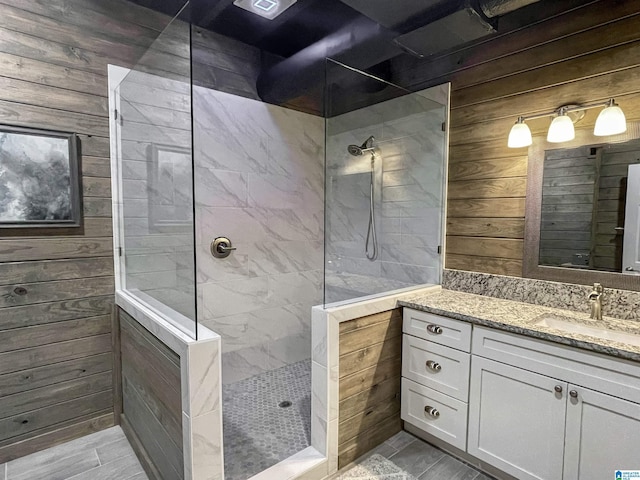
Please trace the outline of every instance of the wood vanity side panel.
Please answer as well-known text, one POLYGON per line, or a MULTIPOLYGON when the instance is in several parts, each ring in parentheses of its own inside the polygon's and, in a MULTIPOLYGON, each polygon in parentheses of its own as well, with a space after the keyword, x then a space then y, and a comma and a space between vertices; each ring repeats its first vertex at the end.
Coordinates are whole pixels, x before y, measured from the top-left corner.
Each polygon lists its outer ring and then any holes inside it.
MULTIPOLYGON (((510 16, 528 15, 539 20, 524 28, 508 30, 508 14, 504 18, 505 30, 483 42, 421 60, 404 55, 393 61, 394 82, 413 91, 451 81, 450 143, 446 267, 457 269, 516 276, 522 275, 526 180, 527 149, 508 149, 507 136, 517 117, 552 110, 566 103, 584 104, 615 97, 630 121, 640 120, 640 88, 640 15, 635 0, 607 1, 576 2, 575 8, 559 15, 553 12, 554 6, 521 8, 510 16)), ((527 121, 534 135, 546 134, 549 118, 527 121)), ((577 125, 577 129, 592 129, 599 110, 595 108, 577 125)))
POLYGON ((340 323, 339 414, 338 436, 339 438, 338 456, 339 469, 386 440, 401 429, 400 408, 400 394, 402 339, 402 308, 340 323))

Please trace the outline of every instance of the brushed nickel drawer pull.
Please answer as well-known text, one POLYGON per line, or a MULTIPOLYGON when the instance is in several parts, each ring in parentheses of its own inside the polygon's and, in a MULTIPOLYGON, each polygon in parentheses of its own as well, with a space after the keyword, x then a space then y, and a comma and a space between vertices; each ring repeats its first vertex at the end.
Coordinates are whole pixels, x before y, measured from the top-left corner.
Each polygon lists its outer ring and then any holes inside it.
POLYGON ((572 398, 578 398, 578 392, 575 390, 571 390, 569 393, 572 398))
POLYGON ((442 368, 440 364, 431 360, 430 360, 426 362, 427 369, 428 368, 432 370, 432 371, 437 372, 441 371, 442 368))
POLYGON ((563 387, 560 385, 556 385, 554 388, 555 392, 558 393, 562 393, 563 391, 563 387))
POLYGON ((429 415, 434 418, 438 418, 440 416, 440 412, 434 407, 430 406, 425 406, 425 410, 424 408, 426 414, 429 415))
POLYGON ((427 330, 432 333, 437 334, 441 334, 443 333, 443 329, 439 326, 434 324, 431 324, 427 326, 427 330))

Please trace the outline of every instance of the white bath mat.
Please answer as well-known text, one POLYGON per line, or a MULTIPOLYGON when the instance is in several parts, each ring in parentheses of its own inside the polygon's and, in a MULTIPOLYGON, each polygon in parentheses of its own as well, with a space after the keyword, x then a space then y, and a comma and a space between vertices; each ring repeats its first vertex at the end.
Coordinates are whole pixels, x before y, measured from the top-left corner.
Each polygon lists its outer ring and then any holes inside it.
POLYGON ((338 476, 336 480, 416 480, 415 477, 406 472, 389 460, 378 454, 374 454, 359 464, 338 476))

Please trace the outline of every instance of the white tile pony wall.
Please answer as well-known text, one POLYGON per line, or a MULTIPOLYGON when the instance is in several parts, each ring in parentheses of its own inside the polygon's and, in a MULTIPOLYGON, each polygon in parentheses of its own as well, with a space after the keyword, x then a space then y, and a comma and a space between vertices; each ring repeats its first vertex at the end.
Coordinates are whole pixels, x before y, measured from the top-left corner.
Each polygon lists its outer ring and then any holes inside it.
POLYGON ((441 261, 438 248, 441 242, 446 160, 446 135, 441 126, 446 120, 449 86, 444 85, 394 99, 329 119, 327 123, 327 286, 326 303, 427 283, 440 283, 441 261), (375 136, 374 182, 377 231, 380 252, 374 262, 365 257, 365 245, 368 227, 371 158, 369 154, 354 157, 346 151, 349 144, 361 145, 371 135, 375 136))
POLYGON ((323 270, 324 120, 318 117, 213 90, 197 87, 193 91, 194 123, 197 274, 199 299, 198 320, 221 336, 223 348, 223 382, 229 383, 311 357, 311 307, 322 302, 323 270), (210 243, 217 236, 227 236, 238 249, 225 259, 216 259, 210 253, 210 243))

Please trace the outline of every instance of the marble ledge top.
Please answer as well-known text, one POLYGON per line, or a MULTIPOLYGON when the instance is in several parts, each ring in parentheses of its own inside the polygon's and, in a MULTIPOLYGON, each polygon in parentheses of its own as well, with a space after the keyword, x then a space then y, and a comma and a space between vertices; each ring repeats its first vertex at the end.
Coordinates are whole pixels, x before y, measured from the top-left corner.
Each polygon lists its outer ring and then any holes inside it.
POLYGON ((591 320, 588 315, 567 310, 548 307, 443 289, 435 293, 423 294, 400 300, 397 305, 411 308, 509 332, 532 337, 630 360, 640 362, 640 346, 565 331, 535 324, 543 315, 552 315, 568 322, 599 328, 606 328, 621 332, 640 335, 640 322, 604 317, 602 321, 591 320))

